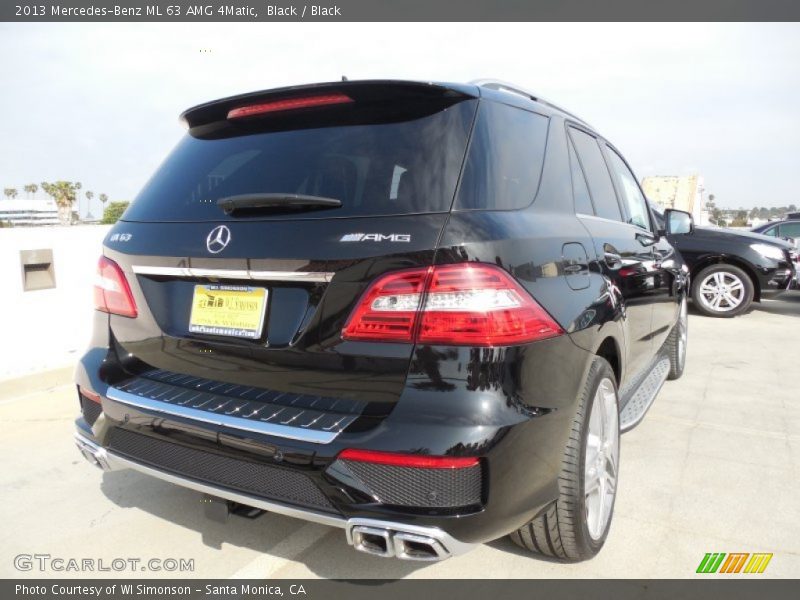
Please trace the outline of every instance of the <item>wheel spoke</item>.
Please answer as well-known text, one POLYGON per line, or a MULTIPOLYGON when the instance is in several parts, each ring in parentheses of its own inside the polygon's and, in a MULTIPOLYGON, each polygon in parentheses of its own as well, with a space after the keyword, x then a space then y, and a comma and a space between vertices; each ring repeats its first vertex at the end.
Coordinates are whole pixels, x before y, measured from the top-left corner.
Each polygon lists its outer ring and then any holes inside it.
POLYGON ((600 483, 600 477, 592 476, 584 485, 584 494, 588 497, 594 493, 599 489, 600 483))
POLYGON ((730 292, 725 292, 724 296, 729 305, 732 307, 738 306, 740 299, 731 294, 730 292))
POLYGON ((600 437, 596 435, 589 433, 587 438, 586 457, 586 464, 593 464, 596 460, 599 453, 602 442, 600 437))
POLYGON ((595 531, 602 533, 602 530, 604 523, 606 500, 606 493, 605 478, 598 478, 598 509, 596 515, 595 531))
POLYGON ((603 394, 603 406, 600 407, 601 410, 598 411, 599 415, 600 425, 601 428, 600 433, 600 437, 601 449, 602 449, 607 437, 608 420, 607 414, 605 408, 605 394, 603 394))
POLYGON ((613 454, 608 456, 607 457, 605 463, 605 472, 607 476, 616 481, 617 475, 617 456, 613 454))

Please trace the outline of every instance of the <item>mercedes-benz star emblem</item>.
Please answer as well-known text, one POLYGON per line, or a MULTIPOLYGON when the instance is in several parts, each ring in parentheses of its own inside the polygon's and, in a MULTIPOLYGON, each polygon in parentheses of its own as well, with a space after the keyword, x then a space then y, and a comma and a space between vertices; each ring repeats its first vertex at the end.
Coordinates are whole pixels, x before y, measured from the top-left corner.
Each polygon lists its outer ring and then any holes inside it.
POLYGON ((229 243, 231 239, 231 234, 229 228, 224 225, 220 225, 211 230, 211 231, 208 235, 206 241, 208 251, 213 254, 216 254, 222 251, 229 243))

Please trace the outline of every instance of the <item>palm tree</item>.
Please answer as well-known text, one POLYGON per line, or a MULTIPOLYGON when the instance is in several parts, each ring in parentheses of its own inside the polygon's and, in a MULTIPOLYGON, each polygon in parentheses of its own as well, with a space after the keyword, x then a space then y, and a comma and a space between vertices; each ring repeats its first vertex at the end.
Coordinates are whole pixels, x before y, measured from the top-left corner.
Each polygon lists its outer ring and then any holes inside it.
POLYGON ((18 193, 16 188, 5 188, 4 191, 4 195, 10 199, 13 199, 17 197, 18 193))
POLYGON ((75 202, 77 196, 77 192, 81 187, 80 182, 58 181, 52 183, 42 182, 41 186, 44 191, 53 198, 58 208, 59 218, 63 224, 68 225, 72 223, 72 207, 75 202))
POLYGON ((87 214, 87 218, 91 218, 92 217, 91 208, 91 201, 95 194, 91 191, 87 190, 85 193, 88 203, 87 214))
POLYGON ((28 198, 29 198, 37 192, 38 188, 39 187, 35 184, 31 183, 24 186, 24 191, 28 194, 28 198))

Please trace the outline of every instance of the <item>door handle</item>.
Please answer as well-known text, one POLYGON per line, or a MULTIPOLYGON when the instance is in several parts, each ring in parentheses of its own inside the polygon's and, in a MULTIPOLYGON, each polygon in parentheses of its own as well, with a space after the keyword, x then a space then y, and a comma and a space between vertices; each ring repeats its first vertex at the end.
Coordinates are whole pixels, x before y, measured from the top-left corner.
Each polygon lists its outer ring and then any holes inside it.
POLYGON ((622 265, 622 258, 619 254, 607 251, 604 251, 604 259, 608 267, 612 269, 619 269, 622 265))

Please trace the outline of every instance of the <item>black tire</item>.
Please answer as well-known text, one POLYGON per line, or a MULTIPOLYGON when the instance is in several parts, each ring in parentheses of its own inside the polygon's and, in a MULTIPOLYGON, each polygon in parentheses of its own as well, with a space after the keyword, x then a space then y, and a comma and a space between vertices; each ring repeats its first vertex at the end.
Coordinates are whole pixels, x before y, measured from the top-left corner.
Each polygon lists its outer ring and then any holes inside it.
POLYGON ((685 296, 681 303, 678 320, 669 335, 665 343, 665 349, 670 361, 670 369, 667 379, 672 380, 679 379, 683 373, 685 364, 688 339, 688 319, 687 300, 685 296))
POLYGON ((607 523, 599 536, 592 538, 587 521, 586 496, 584 490, 586 453, 590 415, 601 382, 608 380, 612 383, 616 410, 616 444, 619 449, 619 418, 618 394, 614 373, 608 362, 600 357, 595 357, 589 371, 573 421, 570 436, 564 451, 559 478, 559 498, 541 513, 510 536, 516 544, 531 552, 566 561, 579 561, 589 559, 596 555, 605 543, 613 517, 614 500, 616 496, 616 480, 607 523))
POLYGON ((703 314, 707 316, 726 318, 730 318, 743 313, 750 307, 754 297, 754 285, 748 274, 738 267, 725 263, 718 263, 709 266, 700 271, 694 278, 692 289, 692 297, 696 308, 703 314), (720 274, 724 277, 738 280, 742 286, 741 302, 734 308, 722 307, 716 310, 704 297, 702 289, 706 279, 715 274, 720 274))

